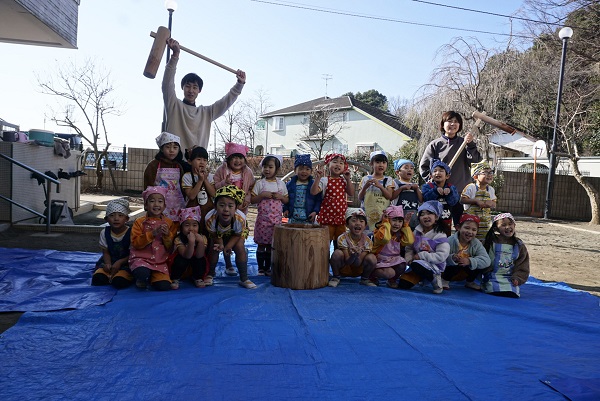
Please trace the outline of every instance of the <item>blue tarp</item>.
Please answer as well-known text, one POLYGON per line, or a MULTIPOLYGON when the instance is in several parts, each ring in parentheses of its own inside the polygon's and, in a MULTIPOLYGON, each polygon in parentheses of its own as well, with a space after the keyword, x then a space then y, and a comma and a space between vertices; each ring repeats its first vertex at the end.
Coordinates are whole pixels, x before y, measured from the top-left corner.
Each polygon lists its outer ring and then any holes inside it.
POLYGON ((19 311, 49 311, 63 309, 80 309, 95 305, 100 305, 110 301, 117 292, 113 287, 90 287, 91 275, 100 254, 81 252, 62 252, 51 250, 33 250, 0 248, 0 312, 19 311))
MULTIPOLYGON (((497 298, 457 286, 437 296, 427 286, 406 291, 359 286, 356 279, 344 279, 338 288, 298 291, 273 287, 265 277, 254 277, 259 289, 247 290, 237 286, 237 278, 218 278, 214 287, 198 289, 186 283, 179 290, 163 293, 132 288, 118 292, 110 303, 78 310, 25 313, 16 325, 0 336, 0 393, 3 400, 42 399, 48 400, 207 399, 325 399, 340 400, 391 399, 480 400, 511 399, 563 400, 560 390, 573 399, 594 388, 600 377, 600 314, 599 299, 586 293, 567 291, 540 283, 524 285, 521 299, 497 298), (544 382, 558 380, 557 391, 544 382)), ((82 256, 74 253, 62 253, 66 259, 82 256)))

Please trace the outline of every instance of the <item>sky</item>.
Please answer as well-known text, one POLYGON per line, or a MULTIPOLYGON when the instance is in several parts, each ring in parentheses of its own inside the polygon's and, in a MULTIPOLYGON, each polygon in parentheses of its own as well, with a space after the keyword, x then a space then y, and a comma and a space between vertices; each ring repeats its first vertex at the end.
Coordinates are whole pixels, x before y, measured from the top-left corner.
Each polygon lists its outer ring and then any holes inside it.
MULTIPOLYGON (((267 93, 273 111, 324 96, 336 97, 347 92, 363 92, 374 88, 388 97, 412 98, 420 87, 429 81, 431 72, 441 62, 435 53, 455 37, 475 37, 488 47, 502 47, 506 42, 507 36, 460 31, 461 28, 506 34, 511 30, 508 18, 454 9, 410 0, 331 0, 265 1, 239 0, 177 0, 178 8, 173 14, 172 35, 182 45, 230 67, 245 70, 247 83, 238 101, 251 99, 259 90, 267 93), (452 27, 457 29, 447 29, 402 23, 396 21, 452 27), (313 11, 306 8, 326 9, 330 12, 313 11)), ((154 138, 160 134, 162 115, 161 81, 164 68, 164 59, 154 80, 142 75, 153 41, 148 33, 168 24, 168 13, 162 0, 83 0, 79 8, 77 50, 0 43, 0 53, 4 56, 0 67, 0 118, 27 130, 35 128, 68 133, 68 129, 55 126, 50 120, 50 107, 56 107, 56 98, 41 93, 35 75, 45 77, 63 63, 73 61, 79 64, 90 58, 111 72, 115 98, 121 105, 122 114, 108 119, 109 139, 115 148, 130 147, 155 148, 154 138)), ((176 86, 186 72, 195 72, 203 78, 204 86, 196 104, 210 104, 225 95, 236 81, 233 74, 182 51, 176 77, 176 86)), ((435 0, 431 2, 513 16, 523 4, 521 0, 486 2, 477 0, 435 0)))

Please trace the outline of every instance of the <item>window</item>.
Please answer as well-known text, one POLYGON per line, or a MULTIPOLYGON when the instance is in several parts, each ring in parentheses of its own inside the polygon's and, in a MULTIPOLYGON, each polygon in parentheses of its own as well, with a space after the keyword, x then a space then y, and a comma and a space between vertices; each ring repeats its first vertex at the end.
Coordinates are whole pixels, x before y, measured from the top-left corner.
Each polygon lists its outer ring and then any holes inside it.
POLYGON ((284 117, 274 117, 274 131, 279 131, 284 129, 284 117))
POLYGON ((337 113, 331 117, 331 122, 334 123, 343 123, 348 122, 348 113, 346 112, 339 112, 341 113, 337 113))
POLYGON ((375 150, 375 147, 376 143, 372 142, 370 143, 356 143, 356 153, 359 154, 369 154, 375 150))

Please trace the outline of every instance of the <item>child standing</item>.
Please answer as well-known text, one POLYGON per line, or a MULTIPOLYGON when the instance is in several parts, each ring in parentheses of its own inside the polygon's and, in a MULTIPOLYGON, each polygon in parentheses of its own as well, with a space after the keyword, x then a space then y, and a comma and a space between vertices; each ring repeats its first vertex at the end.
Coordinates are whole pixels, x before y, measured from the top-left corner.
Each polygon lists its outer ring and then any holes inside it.
POLYGON ((238 209, 246 197, 245 193, 234 185, 227 185, 216 190, 215 207, 206 217, 206 224, 210 237, 210 269, 209 274, 204 281, 206 285, 213 285, 213 280, 220 252, 230 256, 233 251, 236 257, 235 261, 240 277, 239 285, 248 289, 255 289, 256 285, 248 279, 247 266, 247 256, 246 249, 244 245, 245 239, 243 234, 246 229, 246 219, 245 214, 238 209))
POLYGON ((156 138, 156 142, 160 149, 155 158, 147 166, 144 172, 144 188, 151 186, 160 186, 168 189, 165 196, 166 202, 166 207, 163 215, 176 222, 179 210, 185 206, 185 201, 181 191, 180 182, 183 172, 181 164, 183 157, 180 147, 180 137, 166 132, 164 132, 156 138))
POLYGON ((191 267, 191 275, 196 287, 201 288, 206 287, 203 279, 207 273, 207 265, 205 255, 207 244, 207 238, 203 235, 199 233, 199 226, 201 219, 201 210, 199 206, 182 209, 179 214, 180 230, 174 241, 174 250, 176 254, 171 267, 171 289, 178 290, 180 280, 186 271, 191 267))
POLYGON ((186 208, 199 206, 201 210, 201 217, 199 229, 202 234, 207 235, 205 221, 205 216, 214 208, 213 199, 215 195, 214 179, 214 175, 208 171, 208 153, 206 149, 200 146, 192 147, 189 159, 192 171, 184 174, 182 181, 182 188, 186 196, 186 208))
POLYGON ((270 276, 271 272, 271 246, 275 225, 280 224, 282 220, 283 206, 289 202, 287 187, 277 175, 280 169, 283 158, 278 155, 266 155, 261 162, 262 172, 262 178, 256 182, 252 191, 251 202, 258 205, 257 215, 254 230, 254 241, 257 245, 256 257, 258 265, 258 275, 265 275, 270 276))
POLYGON ((376 223, 380 221, 383 212, 390 204, 394 192, 396 188, 395 181, 390 177, 384 175, 388 165, 388 161, 386 153, 382 151, 375 151, 370 154, 370 163, 372 174, 364 176, 359 185, 359 193, 358 197, 361 202, 361 206, 366 212, 369 230, 374 231, 376 223))
MULTIPOLYGON (((415 229, 413 246, 407 248, 405 257, 409 265, 411 272, 418 277, 419 281, 426 280, 431 282, 433 289, 433 293, 438 294, 443 292, 441 277, 446 265, 446 260, 449 254, 450 250, 447 237, 445 233, 445 224, 441 218, 443 212, 443 208, 440 202, 435 201, 426 201, 418 208, 419 224, 415 229)), ((411 288, 416 282, 409 276, 400 278, 399 288, 411 288)))
POLYGON ((325 177, 322 169, 318 167, 315 174, 316 178, 311 187, 310 191, 312 195, 322 194, 323 198, 320 211, 318 215, 318 222, 322 225, 328 226, 329 231, 330 241, 334 241, 334 247, 337 247, 337 238, 346 231, 345 218, 347 207, 347 199, 346 195, 354 196, 354 187, 345 157, 341 154, 334 153, 325 156, 325 164, 328 168, 329 172, 329 176, 325 177))
POLYGON ((391 197, 393 197, 392 204, 402 206, 405 214, 411 213, 411 218, 409 222, 411 229, 414 229, 418 225, 417 210, 419 205, 423 203, 423 196, 420 188, 418 184, 412 182, 415 172, 415 167, 413 162, 407 159, 399 159, 394 161, 394 169, 398 178, 396 180, 396 189, 391 197))
POLYGON ((173 240, 177 232, 177 227, 175 223, 163 214, 165 208, 167 188, 156 186, 150 186, 142 193, 146 215, 136 219, 131 230, 131 246, 129 260, 129 265, 136 280, 136 286, 143 289, 147 287, 148 282, 156 289, 162 291, 172 289, 168 271, 167 260, 173 244, 173 240))
POLYGON ((493 180, 493 171, 486 161, 482 161, 481 163, 473 164, 471 170, 475 183, 468 184, 464 189, 461 195, 461 202, 464 206, 465 212, 471 214, 478 216, 480 220, 477 237, 480 241, 484 240, 487 233, 491 227, 492 220, 491 217, 491 209, 496 207, 497 199, 494 188, 490 185, 493 180))
POLYGON ((414 240, 413 232, 408 225, 408 221, 411 215, 407 215, 407 221, 404 220, 404 212, 402 206, 397 206, 391 205, 384 211, 382 221, 378 224, 374 234, 374 243, 373 252, 377 258, 377 264, 373 276, 377 278, 383 278, 387 280, 387 286, 391 288, 398 288, 398 278, 406 271, 406 261, 402 256, 402 252, 405 247, 413 244, 414 240))
POLYGON ((342 276, 361 277, 359 284, 367 286, 377 286, 369 278, 377 262, 375 255, 371 253, 373 243, 364 232, 367 224, 367 219, 363 210, 358 208, 348 208, 346 212, 346 225, 349 229, 337 238, 337 248, 333 253, 330 259, 330 264, 332 269, 333 275, 328 284, 331 287, 337 287, 342 276))
POLYGON ((457 232, 448 239, 450 247, 450 254, 446 262, 446 267, 442 275, 442 285, 444 289, 450 289, 449 285, 451 281, 459 281, 466 280, 465 287, 480 291, 480 287, 474 280, 481 278, 483 272, 490 266, 490 259, 485 249, 481 243, 476 237, 479 225, 479 219, 476 215, 463 214, 457 227, 457 232))
POLYGON ((129 203, 123 199, 117 199, 109 202, 106 207, 105 221, 109 224, 103 229, 100 234, 99 244, 102 251, 102 256, 96 264, 96 270, 92 277, 92 285, 106 285, 110 284, 119 289, 128 287, 133 281, 133 277, 129 268, 128 263, 130 243, 130 236, 131 230, 126 224, 129 219, 129 203))
MULTIPOLYGON (((245 193, 245 197, 242 202, 237 206, 246 216, 248 212, 248 207, 251 201, 251 192, 255 182, 254 176, 252 170, 247 166, 246 159, 246 155, 248 151, 248 147, 230 142, 225 144, 226 161, 215 171, 214 179, 215 181, 215 189, 219 189, 227 185, 233 185, 240 189, 245 193)), ((226 275, 236 276, 236 272, 231 263, 230 254, 224 254, 224 258, 226 265, 226 275)), ((243 235, 244 239, 248 237, 249 231, 246 226, 243 235)))
POLYGON ((495 216, 493 220, 493 224, 488 233, 484 242, 484 246, 487 251, 492 262, 489 271, 484 275, 482 283, 482 288, 484 292, 494 295, 517 298, 520 297, 520 286, 526 282, 529 276, 530 269, 529 262, 529 255, 524 243, 515 234, 515 218, 509 213, 503 213, 495 216))
POLYGON ((289 197, 289 203, 284 206, 284 216, 289 218, 288 223, 310 224, 314 223, 321 206, 322 198, 321 194, 313 195, 309 192, 315 180, 312 178, 312 162, 309 154, 295 155, 294 168, 295 174, 286 185, 289 197))
MULTIPOLYGON (((445 223, 447 229, 446 233, 447 237, 451 235, 452 220, 453 218, 452 212, 457 209, 453 207, 458 204, 460 198, 455 186, 448 181, 450 176, 450 167, 445 163, 439 160, 435 160, 432 164, 431 173, 431 181, 422 185, 422 192, 424 201, 431 201, 435 200, 441 203, 443 207, 443 212, 440 217, 445 223)), ((460 217, 458 215, 456 222, 460 217)), ((462 207, 460 210, 462 214, 462 207)))

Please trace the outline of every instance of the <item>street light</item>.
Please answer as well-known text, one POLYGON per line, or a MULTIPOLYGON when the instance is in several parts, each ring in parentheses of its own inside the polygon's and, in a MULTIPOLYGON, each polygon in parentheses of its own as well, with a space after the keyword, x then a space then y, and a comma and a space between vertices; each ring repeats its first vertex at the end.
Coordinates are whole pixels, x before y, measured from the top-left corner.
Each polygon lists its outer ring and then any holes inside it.
MULTIPOLYGON (((166 0, 165 2, 165 6, 169 13, 168 26, 169 31, 172 32, 172 16, 173 12, 177 10, 177 2, 174 0, 166 0)), ((170 56, 170 48, 167 47, 166 60, 167 64, 169 62, 170 56)))
MULTIPOLYGON (((172 16, 173 12, 177 10, 177 2, 174 0, 165 0, 165 6, 169 13, 168 26, 169 31, 171 37, 172 27, 172 16)), ((163 107, 163 119, 161 127, 161 131, 166 131, 167 118, 166 107, 163 107)), ((168 63, 170 59, 170 49, 167 45, 166 58, 166 63, 168 63)))
POLYGON ((547 185, 546 198, 544 212, 544 219, 548 219, 550 214, 552 197, 552 192, 556 167, 557 134, 560 112, 562 90, 564 73, 564 69, 568 40, 573 36, 573 30, 569 27, 565 27, 560 30, 558 35, 562 42, 562 50, 558 90, 555 114, 555 118, 552 143, 549 162, 550 168, 547 185))

